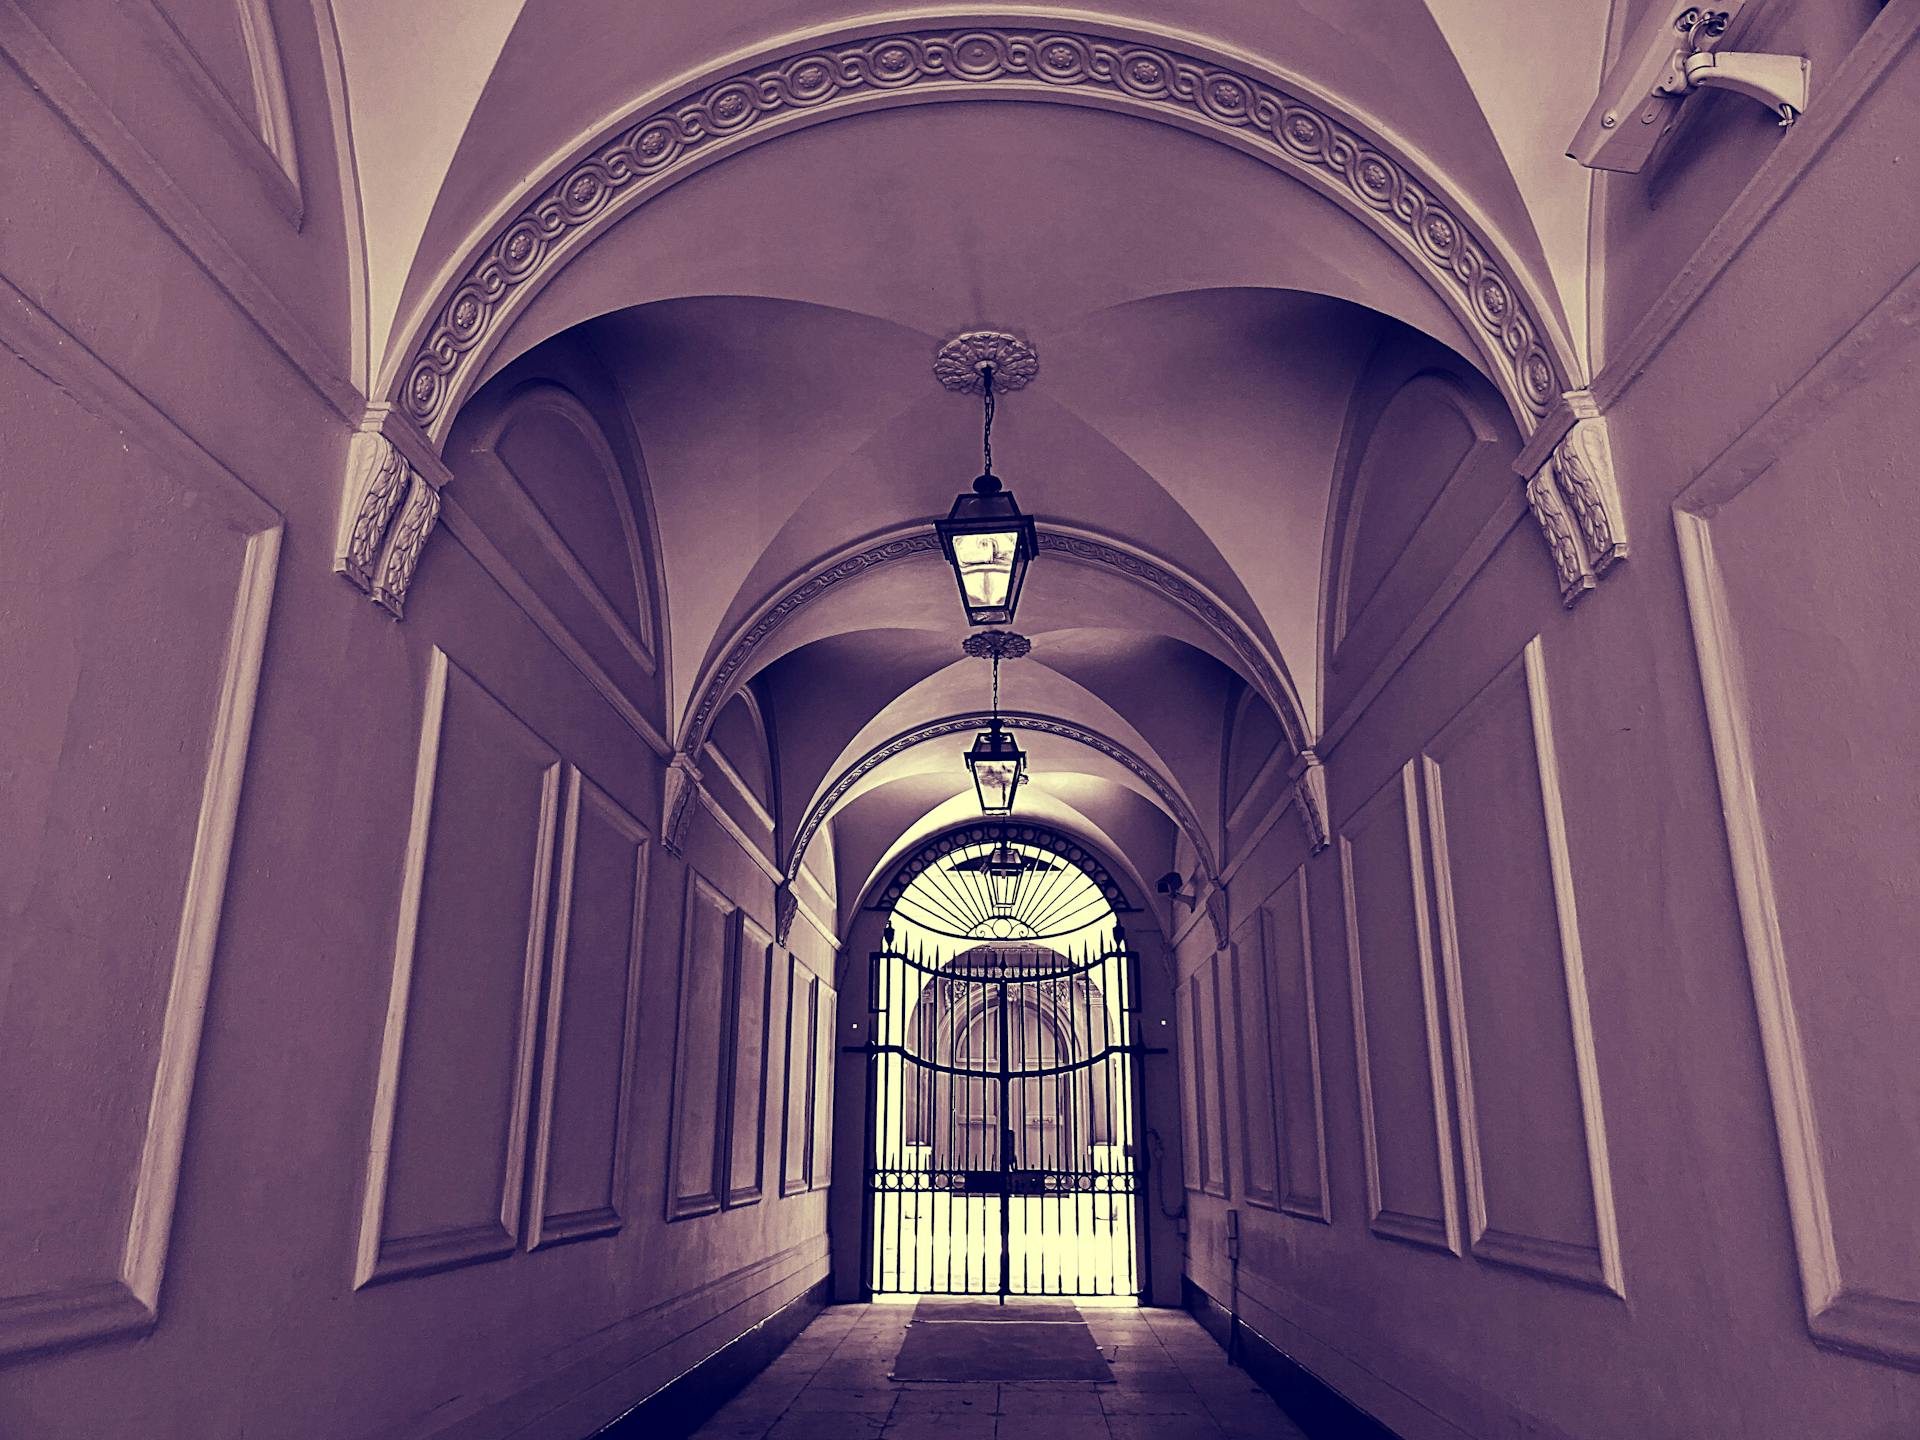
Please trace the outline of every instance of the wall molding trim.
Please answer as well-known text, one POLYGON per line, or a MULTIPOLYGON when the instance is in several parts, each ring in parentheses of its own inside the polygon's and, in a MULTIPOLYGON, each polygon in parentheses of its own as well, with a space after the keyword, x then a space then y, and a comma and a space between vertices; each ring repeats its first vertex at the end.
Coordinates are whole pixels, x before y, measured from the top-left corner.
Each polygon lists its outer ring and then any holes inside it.
POLYGON ((1436 915, 1458 1115, 1458 1132, 1467 1203, 1469 1251, 1478 1259, 1526 1270, 1548 1278, 1625 1298, 1625 1286, 1596 1051, 1549 704, 1542 642, 1538 635, 1422 746, 1419 761, 1425 794, 1436 915), (1472 725, 1478 711, 1517 670, 1526 699, 1538 777, 1564 991, 1595 1235, 1592 1246, 1494 1225, 1489 1212, 1487 1167, 1475 1089, 1472 1037, 1468 1023, 1465 979, 1446 816, 1444 766, 1436 756, 1457 728, 1472 725))
POLYGON ((728 59, 625 108, 498 209, 447 269, 433 296, 396 332, 406 338, 391 356, 380 387, 433 436, 442 439, 494 346, 521 309, 588 242, 636 206, 691 173, 787 131, 878 108, 969 99, 1042 99, 1130 113, 1229 145, 1289 175, 1344 208, 1389 243, 1462 322, 1523 428, 1531 428, 1568 386, 1573 352, 1536 284, 1470 202, 1446 189, 1399 144, 1261 62, 1182 33, 1153 34, 1118 22, 1076 16, 1073 29, 1009 23, 1003 17, 954 16, 935 26, 898 30, 897 23, 818 31, 747 59, 728 59))
POLYGON ((1452 1127, 1449 1107, 1422 842, 1415 764, 1411 759, 1349 817, 1338 836, 1370 1228, 1375 1234, 1455 1255, 1461 1252, 1452 1127), (1440 1216, 1414 1214, 1390 1207, 1385 1197, 1366 1008, 1358 887, 1351 835, 1367 822, 1367 812, 1385 803, 1398 788, 1408 848, 1417 971, 1421 995, 1432 1125, 1437 1164, 1440 1216))

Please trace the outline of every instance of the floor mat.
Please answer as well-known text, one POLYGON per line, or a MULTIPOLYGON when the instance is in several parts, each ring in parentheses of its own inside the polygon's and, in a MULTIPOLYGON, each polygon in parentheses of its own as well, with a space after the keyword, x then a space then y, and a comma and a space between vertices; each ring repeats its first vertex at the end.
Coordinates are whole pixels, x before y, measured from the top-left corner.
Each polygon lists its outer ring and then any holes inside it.
MULTIPOLYGON (((923 1306, 919 1307, 894 1362, 891 1378, 897 1381, 1073 1381, 1112 1382, 1112 1372, 1079 1312, 1068 1307, 1021 1306, 1022 1310, 1043 1311, 1047 1318, 957 1318, 967 1311, 984 1311, 987 1307, 923 1306)), ((996 1311, 1017 1308, 993 1306, 996 1311)))

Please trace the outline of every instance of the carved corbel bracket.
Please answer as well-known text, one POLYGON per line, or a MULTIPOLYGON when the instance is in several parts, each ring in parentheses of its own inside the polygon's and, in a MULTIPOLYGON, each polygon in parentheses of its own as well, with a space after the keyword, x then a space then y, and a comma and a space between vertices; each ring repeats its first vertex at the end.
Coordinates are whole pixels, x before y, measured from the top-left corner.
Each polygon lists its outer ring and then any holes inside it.
POLYGON ((1526 481, 1526 497, 1554 561, 1564 603, 1571 608, 1629 553, 1607 424, 1589 391, 1571 391, 1535 433, 1514 464, 1526 481))
POLYGON ((421 554, 440 514, 440 490, 449 474, 422 436, 391 405, 370 406, 349 446, 347 472, 336 538, 334 570, 398 619, 402 617, 410 585, 421 554))
POLYGON ((775 940, 777 945, 783 948, 787 946, 794 921, 799 911, 799 902, 791 880, 784 880, 776 886, 774 898, 775 940))
POLYGON ((683 855, 683 848, 700 793, 701 773, 691 756, 685 752, 678 752, 673 756, 665 775, 663 805, 662 842, 667 850, 678 857, 683 855))
POLYGON ((1326 849, 1330 842, 1330 831, 1325 766, 1311 748, 1300 751, 1290 770, 1294 788, 1294 801, 1311 853, 1317 855, 1326 849))

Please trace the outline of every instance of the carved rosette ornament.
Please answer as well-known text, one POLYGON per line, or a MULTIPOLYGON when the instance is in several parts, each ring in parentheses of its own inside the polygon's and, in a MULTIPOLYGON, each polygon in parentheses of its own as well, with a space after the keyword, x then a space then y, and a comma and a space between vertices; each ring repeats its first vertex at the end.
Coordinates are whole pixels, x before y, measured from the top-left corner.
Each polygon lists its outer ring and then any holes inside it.
POLYGON ((683 849, 699 799, 702 775, 690 755, 684 752, 674 754, 664 778, 662 845, 675 856, 683 856, 683 849))
POLYGON ((1330 828, 1325 768, 1315 752, 1310 749, 1301 751, 1293 766, 1294 804, 1302 825, 1311 854, 1319 854, 1330 845, 1330 828))
POLYGON ((1628 552, 1607 424, 1588 391, 1574 391, 1563 397, 1563 409, 1538 432, 1515 465, 1526 478, 1526 498, 1547 542, 1565 605, 1572 607, 1628 552))

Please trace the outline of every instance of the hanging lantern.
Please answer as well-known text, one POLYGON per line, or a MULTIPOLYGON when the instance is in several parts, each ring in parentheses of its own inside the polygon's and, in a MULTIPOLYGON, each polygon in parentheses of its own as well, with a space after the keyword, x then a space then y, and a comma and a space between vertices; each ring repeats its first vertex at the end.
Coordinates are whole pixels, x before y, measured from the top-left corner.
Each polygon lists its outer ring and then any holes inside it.
POLYGON ((992 668, 990 728, 979 733, 964 758, 971 773, 983 814, 1002 815, 1011 813, 1018 788, 1025 778, 1026 756, 998 715, 1000 661, 1021 658, 1030 653, 1031 643, 1028 638, 1013 631, 989 630, 967 636, 961 648, 969 657, 990 659, 992 668))
POLYGON ((1026 872, 1028 865, 1025 857, 1011 846, 1003 843, 998 845, 980 862, 979 869, 986 878, 991 905, 995 914, 1010 914, 1013 909, 1020 877, 1026 872))
POLYGON ((989 729, 980 733, 964 758, 972 775, 982 813, 990 815, 1011 814, 1018 789, 1025 777, 1026 758, 1013 736, 996 718, 989 729))
POLYGON ((989 473, 976 478, 972 492, 958 495, 947 520, 935 522, 944 553, 953 568, 969 626, 1009 624, 1014 618, 1026 570, 1038 547, 1034 519, 1021 513, 1012 494, 1003 489, 1000 481, 989 473))
POLYGON ((994 332, 971 332, 944 345, 936 358, 935 373, 948 388, 983 395, 983 473, 954 502, 947 519, 934 522, 943 552, 953 569, 969 626, 1012 624, 1027 568, 1038 551, 1037 527, 992 472, 991 437, 997 390, 1019 389, 1038 371, 1033 349, 1015 337, 994 332))

